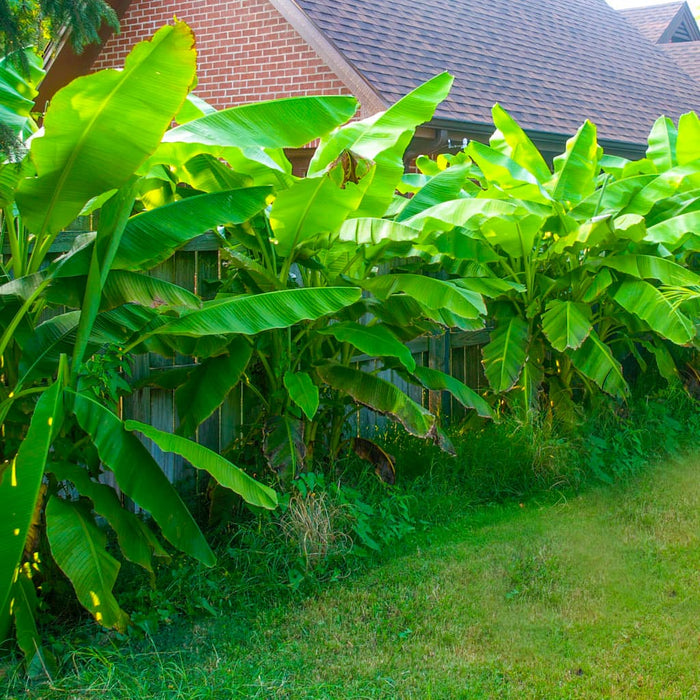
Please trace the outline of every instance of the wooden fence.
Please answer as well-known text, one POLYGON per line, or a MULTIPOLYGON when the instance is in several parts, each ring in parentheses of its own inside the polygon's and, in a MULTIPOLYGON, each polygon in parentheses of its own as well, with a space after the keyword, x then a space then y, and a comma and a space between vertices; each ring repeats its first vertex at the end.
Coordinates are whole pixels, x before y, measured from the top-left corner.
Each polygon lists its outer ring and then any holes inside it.
MULTIPOLYGON (((417 363, 447 372, 477 391, 485 388, 486 382, 481 363, 481 347, 488 339, 486 331, 470 332, 448 332, 439 335, 418 338, 408 345, 417 363)), ((214 296, 222 270, 217 238, 208 233, 192 241, 169 259, 148 273, 152 276, 174 283, 207 299, 214 296)), ((229 396, 223 405, 197 429, 197 441, 219 453, 247 431, 246 417, 254 413, 255 397, 243 386, 239 386, 229 396)), ((123 417, 138 420, 163 430, 173 432, 179 424, 174 391, 145 385, 122 400, 123 417)), ((408 383, 394 371, 384 370, 378 375, 392 382, 407 393, 410 397, 445 418, 455 421, 464 417, 466 410, 446 392, 430 392, 408 383)), ((153 352, 135 357, 132 362, 132 378, 136 384, 154 371, 162 371, 194 364, 193 358, 184 356, 165 358, 153 352)), ((190 475, 181 457, 163 452, 149 441, 144 441, 170 480, 176 482, 190 475)), ((385 425, 386 419, 364 408, 358 413, 357 430, 362 434, 385 425)), ((71 230, 61 235, 52 247, 49 258, 54 258, 68 250, 77 231, 71 230)), ((358 358, 359 364, 370 372, 378 367, 377 360, 358 358)))

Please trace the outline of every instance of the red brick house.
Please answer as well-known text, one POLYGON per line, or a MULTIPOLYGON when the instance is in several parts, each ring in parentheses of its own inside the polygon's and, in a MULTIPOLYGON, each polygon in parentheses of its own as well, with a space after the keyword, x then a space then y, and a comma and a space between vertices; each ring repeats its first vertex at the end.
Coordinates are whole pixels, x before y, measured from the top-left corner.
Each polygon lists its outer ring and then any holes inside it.
POLYGON ((434 120, 421 131, 416 150, 439 152, 468 139, 485 139, 491 132, 490 107, 497 101, 510 111, 546 153, 560 152, 566 139, 587 117, 597 124, 605 151, 635 157, 641 155, 651 124, 662 113, 674 118, 691 109, 700 111, 700 83, 604 0, 374 0, 180 0, 111 0, 122 20, 122 34, 105 38, 105 43, 76 60, 65 46, 56 56, 45 87, 45 96, 69 75, 120 65, 131 47, 177 15, 195 30, 199 55, 199 83, 196 93, 219 108, 252 101, 304 94, 354 94, 361 100, 364 115, 380 111, 424 80, 446 69, 457 77, 450 97, 439 107, 434 120))

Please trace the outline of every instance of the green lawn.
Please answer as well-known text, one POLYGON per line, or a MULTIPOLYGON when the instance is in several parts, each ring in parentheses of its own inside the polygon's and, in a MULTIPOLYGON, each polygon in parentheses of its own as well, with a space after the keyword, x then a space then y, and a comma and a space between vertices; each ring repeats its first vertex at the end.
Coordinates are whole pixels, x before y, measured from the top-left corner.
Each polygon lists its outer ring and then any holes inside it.
POLYGON ((54 690, 14 688, 15 697, 50 698, 518 698, 700 698, 700 455, 651 468, 625 485, 594 489, 571 499, 552 497, 504 507, 467 508, 446 527, 432 528, 412 538, 375 569, 295 605, 201 620, 185 628, 172 628, 145 644, 116 648, 109 645, 77 652, 54 690))

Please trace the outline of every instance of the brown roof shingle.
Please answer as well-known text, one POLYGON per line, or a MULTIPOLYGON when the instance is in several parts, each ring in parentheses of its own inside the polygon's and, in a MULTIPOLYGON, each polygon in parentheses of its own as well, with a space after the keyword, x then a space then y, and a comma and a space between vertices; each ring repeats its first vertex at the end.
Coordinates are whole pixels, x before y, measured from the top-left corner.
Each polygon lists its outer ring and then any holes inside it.
POLYGON ((490 124, 490 107, 498 101, 528 130, 571 135, 586 117, 598 125, 600 138, 627 143, 643 143, 655 119, 662 113, 675 117, 691 109, 700 110, 700 87, 665 54, 650 43, 604 0, 413 0, 355 0, 341 3, 330 0, 295 0, 300 8, 387 102, 393 102, 421 82, 446 69, 457 77, 451 95, 439 108, 435 117, 458 122, 490 124))
POLYGON ((700 85, 700 41, 694 41, 692 42, 685 42, 665 44, 660 47, 676 62, 679 67, 700 85))

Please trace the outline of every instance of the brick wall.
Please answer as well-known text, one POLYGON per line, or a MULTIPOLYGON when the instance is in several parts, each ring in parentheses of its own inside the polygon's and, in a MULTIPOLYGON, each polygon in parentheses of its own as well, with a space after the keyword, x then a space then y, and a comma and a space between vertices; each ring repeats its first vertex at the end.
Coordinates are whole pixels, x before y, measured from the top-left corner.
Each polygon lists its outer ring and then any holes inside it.
POLYGON ((179 0, 134 0, 122 21, 121 34, 110 39, 93 66, 93 70, 122 66, 127 54, 134 44, 149 37, 175 16, 186 22, 195 31, 198 53, 198 83, 196 94, 220 109, 243 103, 292 96, 315 94, 351 94, 348 89, 267 0, 179 0))

